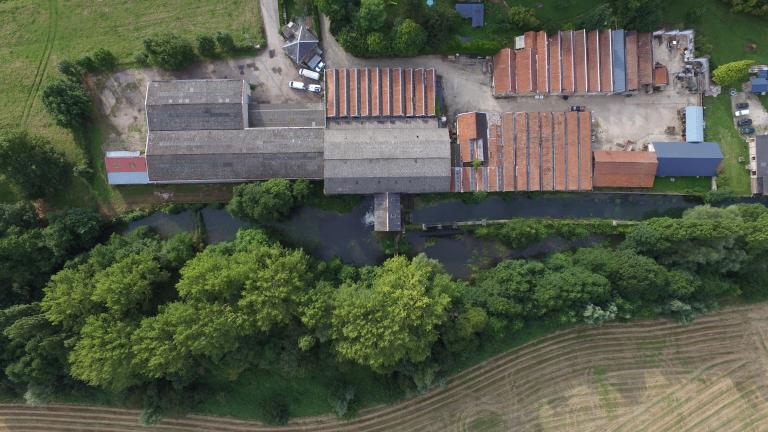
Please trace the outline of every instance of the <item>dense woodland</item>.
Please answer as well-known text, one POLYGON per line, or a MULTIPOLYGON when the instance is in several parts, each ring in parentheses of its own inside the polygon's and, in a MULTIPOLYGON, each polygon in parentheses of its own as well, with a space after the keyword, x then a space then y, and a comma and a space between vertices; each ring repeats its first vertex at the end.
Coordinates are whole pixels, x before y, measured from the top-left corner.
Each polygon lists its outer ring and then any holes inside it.
MULTIPOLYGON (((352 417, 364 396, 352 377, 364 372, 398 395, 423 392, 438 384, 474 351, 517 333, 532 323, 545 322, 566 325, 669 315, 687 323, 698 313, 739 297, 760 298, 767 287, 768 209, 760 205, 736 205, 724 209, 703 206, 687 211, 682 218, 654 218, 629 228, 620 243, 554 254, 538 260, 506 260, 466 281, 451 278, 436 261, 423 256, 395 256, 376 267, 351 267, 338 261, 322 262, 299 249, 286 248, 259 228, 241 230, 234 241, 207 246, 188 233, 164 240, 145 228, 127 235, 107 234, 112 227, 90 212, 74 209, 41 218, 30 203, 0 205, 0 353, 2 394, 40 404, 65 392, 88 390, 114 395, 144 406, 143 422, 150 423, 180 410, 190 410, 252 369, 300 380, 308 371, 321 370, 328 376, 329 411, 352 417)), ((307 186, 281 181, 241 186, 229 208, 249 217, 280 218, 286 214, 269 210, 299 204, 307 186)), ((264 421, 283 423, 291 416, 291 406, 278 391, 254 409, 264 421)), ((510 236, 513 228, 497 234, 510 236)))

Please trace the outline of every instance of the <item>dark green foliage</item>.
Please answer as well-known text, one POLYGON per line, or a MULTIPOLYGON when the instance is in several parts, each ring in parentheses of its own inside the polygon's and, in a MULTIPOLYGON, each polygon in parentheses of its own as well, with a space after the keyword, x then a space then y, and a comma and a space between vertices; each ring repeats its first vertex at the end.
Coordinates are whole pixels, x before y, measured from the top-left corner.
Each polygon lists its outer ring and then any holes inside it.
POLYGON ((84 56, 76 60, 75 62, 77 66, 81 71, 88 72, 95 72, 97 69, 96 63, 92 57, 88 55, 84 55, 84 56))
POLYGON ((42 101, 46 110, 54 119, 57 125, 69 129, 78 129, 83 127, 85 122, 89 117, 92 111, 92 103, 83 85, 79 82, 75 82, 71 80, 59 80, 47 85, 43 90, 42 101))
POLYGON ((201 56, 210 58, 215 56, 216 52, 216 42, 212 36, 203 34, 204 35, 198 35, 196 39, 197 45, 197 51, 201 56))
POLYGON ((42 226, 42 222, 38 216, 34 206, 30 201, 19 201, 12 204, 0 204, 0 235, 6 234, 11 228, 15 228, 23 230, 40 227, 42 226))
POLYGON ((283 400, 276 396, 262 402, 260 409, 264 420, 267 424, 276 425, 286 425, 290 416, 288 405, 283 400))
POLYGON ((167 32, 158 34, 143 41, 144 50, 150 63, 155 66, 168 70, 179 70, 189 65, 197 59, 192 45, 187 39, 172 33, 167 32))
POLYGON ((536 17, 534 9, 527 7, 518 5, 512 5, 509 9, 507 18, 512 28, 520 31, 536 30, 540 24, 540 20, 536 17))
POLYGON ((357 17, 357 25, 360 30, 366 33, 380 29, 384 26, 387 17, 386 13, 384 0, 361 0, 361 2, 357 17))
POLYGON ((428 8, 424 11, 424 20, 423 25, 430 41, 441 41, 452 37, 452 32, 457 26, 461 19, 460 15, 451 7, 447 3, 439 2, 432 7, 428 8))
POLYGON ((396 54, 406 56, 413 56, 418 54, 423 48, 427 41, 427 35, 425 30, 417 23, 410 19, 405 19, 395 28, 393 44, 396 54))
POLYGON ((768 1, 764 0, 722 0, 726 3, 729 4, 734 12, 741 12, 763 17, 768 16, 768 1))
POLYGON ((611 24, 617 28, 624 28, 629 30, 646 31, 656 31, 660 26, 662 21, 664 10, 664 4, 663 0, 609 0, 609 4, 611 9, 611 24))
POLYGON ((226 32, 218 31, 215 36, 215 40, 217 45, 221 51, 228 54, 233 53, 236 49, 236 45, 233 38, 230 33, 226 32))
POLYGON ((48 140, 42 137, 31 135, 22 131, 13 131, 0 136, 0 173, 13 183, 26 198, 31 199, 45 198, 50 196, 59 190, 69 182, 71 173, 71 165, 63 154, 54 149, 48 140))
POLYGON ((108 50, 103 48, 98 48, 93 54, 93 61, 97 70, 103 72, 110 72, 114 71, 117 67, 118 63, 118 59, 112 52, 108 50))
POLYGON ((262 182, 243 184, 236 186, 233 190, 233 196, 227 208, 233 215, 260 223, 266 224, 276 221, 289 214, 291 210, 305 199, 310 190, 309 183, 305 180, 298 180, 294 182, 283 179, 273 179, 262 182))
POLYGON ((57 66, 57 70, 63 75, 64 75, 71 80, 76 82, 80 82, 82 78, 82 71, 80 67, 74 62, 68 59, 64 59, 59 62, 57 66))

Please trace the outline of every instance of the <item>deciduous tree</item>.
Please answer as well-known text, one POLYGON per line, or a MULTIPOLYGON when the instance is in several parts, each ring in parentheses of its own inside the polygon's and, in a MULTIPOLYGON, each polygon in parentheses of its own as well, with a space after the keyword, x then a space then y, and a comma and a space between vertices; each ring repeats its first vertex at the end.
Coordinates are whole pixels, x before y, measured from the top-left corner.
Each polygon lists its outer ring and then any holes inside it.
POLYGON ((57 125, 69 129, 78 129, 83 127, 84 123, 89 117, 92 111, 92 103, 85 89, 81 83, 70 80, 59 80, 48 85, 44 88, 42 98, 43 105, 48 113, 53 117, 57 125))
POLYGON ((737 86, 749 79, 749 69, 755 62, 752 60, 742 60, 719 65, 712 73, 712 78, 715 83, 722 86, 737 86))

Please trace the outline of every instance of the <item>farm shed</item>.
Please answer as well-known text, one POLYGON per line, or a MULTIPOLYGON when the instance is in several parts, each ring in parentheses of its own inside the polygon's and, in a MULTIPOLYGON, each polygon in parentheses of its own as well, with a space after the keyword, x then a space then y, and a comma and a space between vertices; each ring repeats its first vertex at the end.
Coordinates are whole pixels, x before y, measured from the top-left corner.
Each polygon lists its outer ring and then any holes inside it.
POLYGON ((250 88, 244 80, 204 80, 149 81, 145 105, 149 131, 213 130, 242 129, 248 126, 247 107, 250 97, 250 88))
POLYGON ((717 171, 722 160, 723 156, 718 143, 712 142, 691 143, 677 142, 653 142, 648 149, 656 152, 658 163, 657 176, 704 176, 709 177, 717 175, 717 171))
POLYGON ((457 115, 457 139, 459 146, 461 163, 470 163, 474 161, 486 161, 488 158, 488 127, 487 116, 485 113, 473 112, 468 113, 461 113, 457 115))
POLYGON ((562 31, 549 35, 543 31, 528 31, 521 38, 521 45, 511 48, 503 48, 493 58, 493 93, 495 97, 541 94, 613 94, 639 90, 643 86, 653 85, 654 70, 653 53, 650 33, 640 33, 609 29, 588 31, 582 30, 562 31))
POLYGON ((242 130, 155 131, 149 133, 146 154, 150 181, 163 183, 206 182, 231 182, 280 178, 294 179, 298 178, 319 179, 323 178, 323 128, 255 128, 242 130))
POLYGON ((654 184, 658 163, 655 152, 613 151, 594 151, 594 171, 592 183, 594 187, 625 188, 651 188, 654 184))
POLYGON ((754 195, 768 195, 768 135, 760 135, 750 140, 749 145, 750 161, 751 193, 754 195))
POLYGON ((759 77, 751 77, 750 80, 751 88, 751 92, 755 94, 763 94, 768 93, 768 77, 757 76, 759 77))
POLYGON ((147 170, 147 165, 145 157, 140 155, 140 152, 122 151, 105 152, 105 165, 107 174, 108 184, 114 185, 148 184, 149 180, 147 170))
POLYGON ((685 108, 685 133, 687 142, 700 142, 704 141, 704 114, 702 106, 689 106, 685 108))
MULTIPOLYGON (((487 145, 483 148, 488 155, 479 166, 455 166, 452 171, 451 192, 540 191, 587 191, 592 189, 591 112, 510 112, 506 113, 477 113, 477 118, 485 117, 487 124, 487 145)), ((465 154, 472 151, 471 146, 463 150, 465 154)), ((464 113, 456 117, 461 121, 464 113)), ((460 145, 466 136, 459 139, 460 145)), ((466 159, 462 154, 462 163, 466 159)), ((473 119, 468 115, 465 119, 473 119)))
POLYGON ((450 188, 450 165, 451 157, 450 140, 447 128, 434 127, 426 128, 371 127, 369 128, 333 128, 325 130, 324 158, 324 185, 326 194, 372 194, 388 192, 415 193, 448 192, 450 188))

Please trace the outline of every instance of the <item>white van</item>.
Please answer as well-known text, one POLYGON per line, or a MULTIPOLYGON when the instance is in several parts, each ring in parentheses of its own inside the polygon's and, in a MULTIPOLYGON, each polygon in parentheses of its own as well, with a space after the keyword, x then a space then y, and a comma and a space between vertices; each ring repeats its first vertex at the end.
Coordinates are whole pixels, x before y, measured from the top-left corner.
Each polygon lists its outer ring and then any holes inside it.
POLYGON ((745 110, 740 110, 735 112, 734 115, 737 117, 748 115, 749 115, 749 110, 747 109, 743 109, 745 110))
POLYGON ((300 68, 299 71, 299 75, 309 78, 313 80, 318 81, 320 80, 320 74, 317 72, 302 68, 300 68))

